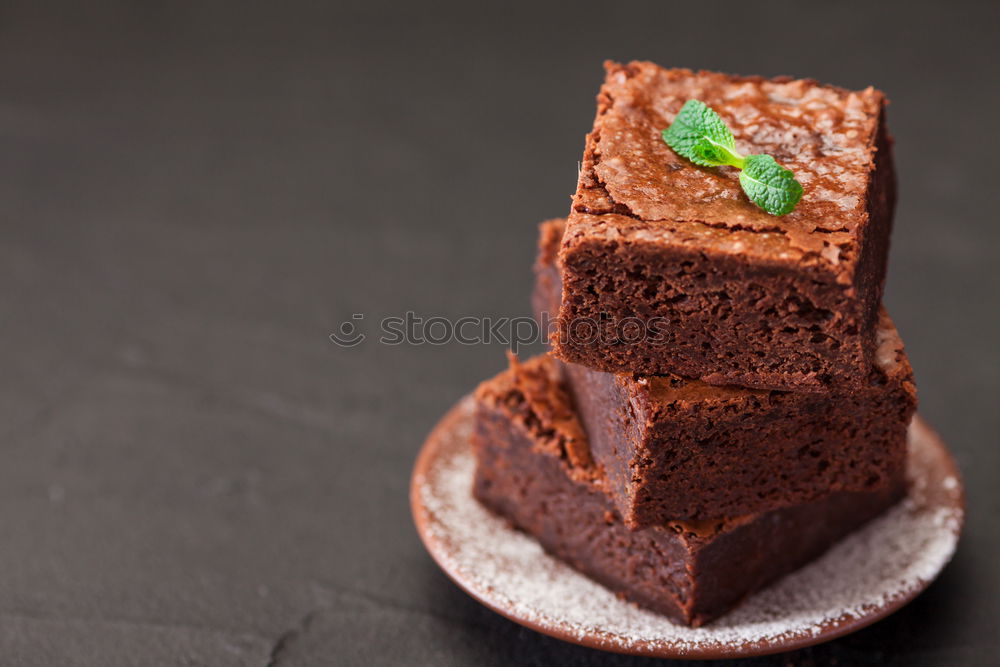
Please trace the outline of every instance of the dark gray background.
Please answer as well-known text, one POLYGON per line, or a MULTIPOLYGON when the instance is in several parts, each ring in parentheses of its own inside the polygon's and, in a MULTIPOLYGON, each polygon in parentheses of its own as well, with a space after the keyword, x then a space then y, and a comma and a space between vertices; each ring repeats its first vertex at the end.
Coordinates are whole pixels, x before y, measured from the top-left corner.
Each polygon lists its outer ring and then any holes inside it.
POLYGON ((997 297, 998 88, 997 3, 695 3, 515 5, 437 4, 190 5, 148 1, 82 9, 3 4, 0 16, 0 663, 32 665, 457 665, 648 664, 578 648, 531 633, 481 608, 448 581, 420 546, 406 505, 410 467, 425 434, 453 401, 503 366, 503 346, 334 346, 327 335, 357 312, 370 329, 385 315, 527 315, 536 221, 566 212, 605 57, 750 73, 804 75, 854 88, 874 83, 889 93, 902 189, 886 297, 917 370, 923 413, 948 439, 966 475, 970 512, 959 554, 940 580, 910 607, 868 630, 822 647, 751 664, 997 664, 1000 594, 997 474, 1000 367, 997 297))

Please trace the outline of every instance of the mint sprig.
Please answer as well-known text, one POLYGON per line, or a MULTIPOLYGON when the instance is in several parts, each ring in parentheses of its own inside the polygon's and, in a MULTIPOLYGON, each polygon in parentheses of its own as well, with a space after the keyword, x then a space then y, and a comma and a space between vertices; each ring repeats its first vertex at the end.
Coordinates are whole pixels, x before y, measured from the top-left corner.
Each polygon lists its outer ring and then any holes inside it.
POLYGON ((740 169, 740 183, 748 198, 765 211, 776 216, 785 215, 793 210, 802 197, 803 189, 791 170, 783 167, 770 155, 763 154, 743 156, 736 149, 735 140, 729 128, 716 112, 699 100, 690 99, 686 102, 670 126, 662 132, 662 138, 676 153, 700 166, 731 166, 740 169))

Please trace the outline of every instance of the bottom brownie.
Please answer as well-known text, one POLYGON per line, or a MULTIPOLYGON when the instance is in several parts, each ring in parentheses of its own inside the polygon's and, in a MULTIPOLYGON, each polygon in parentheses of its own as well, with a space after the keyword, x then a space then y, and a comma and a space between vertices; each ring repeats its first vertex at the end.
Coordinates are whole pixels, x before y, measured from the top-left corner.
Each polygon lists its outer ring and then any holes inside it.
POLYGON ((521 365, 513 359, 511 368, 478 387, 474 444, 478 461, 473 493, 482 503, 520 529, 534 536, 547 551, 624 597, 694 627, 718 617, 748 595, 821 554, 838 539, 886 509, 903 494, 903 479, 875 492, 837 492, 820 501, 737 518, 669 523, 636 531, 628 530, 606 493, 603 472, 590 460, 587 442, 552 359, 539 356, 521 365))

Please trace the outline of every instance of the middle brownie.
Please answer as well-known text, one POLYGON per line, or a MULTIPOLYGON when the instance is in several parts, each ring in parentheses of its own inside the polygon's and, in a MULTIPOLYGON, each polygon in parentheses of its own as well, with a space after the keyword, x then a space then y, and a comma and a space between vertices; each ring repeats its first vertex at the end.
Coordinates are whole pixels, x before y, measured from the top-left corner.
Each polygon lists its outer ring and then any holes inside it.
MULTIPOLYGON (((627 525, 636 529, 672 520, 707 519, 760 512, 815 500, 836 491, 871 491, 887 484, 905 465, 907 428, 916 406, 912 371, 890 319, 883 312, 878 334, 879 348, 866 385, 820 395, 713 385, 679 377, 605 373, 574 364, 561 365, 589 439, 594 460, 604 468, 610 491, 627 525)), ((537 316, 558 311, 561 283, 554 257, 561 236, 563 220, 553 220, 542 224, 534 304, 537 316)))

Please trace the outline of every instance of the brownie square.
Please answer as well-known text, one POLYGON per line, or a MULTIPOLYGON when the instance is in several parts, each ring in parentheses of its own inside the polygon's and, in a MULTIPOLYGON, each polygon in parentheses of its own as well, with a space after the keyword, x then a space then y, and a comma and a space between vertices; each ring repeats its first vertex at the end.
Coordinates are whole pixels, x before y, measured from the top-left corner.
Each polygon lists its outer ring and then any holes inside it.
MULTIPOLYGON (((604 469, 610 494, 629 527, 640 528, 672 519, 706 519, 760 512, 814 500, 835 491, 868 491, 882 487, 905 468, 907 429, 917 403, 911 368, 893 324, 883 310, 878 337, 880 347, 864 384, 820 394, 719 386, 674 375, 656 376, 607 373, 576 364, 561 365, 576 409, 590 440, 591 455, 604 469)), ((553 249, 558 242, 563 221, 552 220, 542 224, 533 303, 538 315, 559 308, 559 272, 553 249)))
POLYGON ((626 598, 689 625, 699 626, 722 614, 748 595, 821 554, 834 542, 889 507, 904 491, 901 477, 873 492, 833 493, 821 501, 743 517, 695 522, 671 521, 639 531, 628 530, 607 494, 604 476, 585 453, 587 446, 551 357, 539 357, 519 365, 482 384, 477 391, 476 425, 473 440, 478 460, 473 493, 484 504, 518 528, 534 536, 548 552, 626 598))
POLYGON ((552 350, 560 359, 604 371, 679 375, 717 384, 822 392, 835 383, 865 383, 875 354, 880 305, 895 198, 895 178, 883 94, 872 88, 854 92, 808 80, 770 79, 662 68, 650 63, 607 64, 594 126, 587 139, 579 180, 560 253, 564 298, 552 350), (780 217, 769 215, 749 201, 740 187, 736 168, 701 168, 675 154, 660 138, 686 100, 694 98, 707 103, 728 123, 743 154, 768 153, 793 171, 805 190, 795 211, 780 217))

